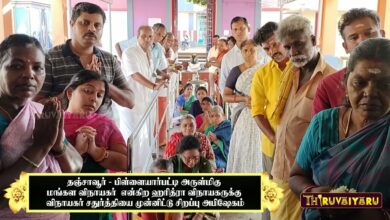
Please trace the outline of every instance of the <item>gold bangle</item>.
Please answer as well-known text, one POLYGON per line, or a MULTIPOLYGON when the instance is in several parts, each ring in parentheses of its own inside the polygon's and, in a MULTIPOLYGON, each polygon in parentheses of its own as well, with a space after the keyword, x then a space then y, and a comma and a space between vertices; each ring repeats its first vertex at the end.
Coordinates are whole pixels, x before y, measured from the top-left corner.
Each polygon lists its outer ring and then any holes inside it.
POLYGON ((109 154, 109 153, 105 148, 101 148, 104 150, 101 156, 99 156, 101 157, 95 160, 95 161, 99 163, 108 158, 109 154))
POLYGON ((38 164, 34 162, 30 159, 24 155, 22 155, 22 159, 23 159, 31 165, 36 168, 38 168, 41 164, 43 160, 38 164))

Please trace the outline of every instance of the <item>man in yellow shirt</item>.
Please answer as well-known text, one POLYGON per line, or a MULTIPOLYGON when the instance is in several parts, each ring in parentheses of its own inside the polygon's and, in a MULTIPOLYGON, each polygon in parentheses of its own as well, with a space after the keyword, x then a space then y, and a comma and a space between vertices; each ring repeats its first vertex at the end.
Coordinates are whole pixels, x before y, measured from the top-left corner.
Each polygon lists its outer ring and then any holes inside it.
MULTIPOLYGON (((275 139, 275 131, 279 116, 274 114, 278 101, 278 96, 282 77, 285 70, 291 69, 292 65, 288 58, 287 53, 284 49, 283 46, 276 37, 275 33, 278 27, 278 24, 274 22, 268 22, 258 30, 254 38, 256 42, 261 45, 267 54, 272 60, 257 70, 253 78, 251 90, 251 109, 252 115, 262 132, 262 154, 263 170, 268 173, 271 173, 273 159, 275 139)), ((270 212, 264 212, 262 216, 262 220, 270 220, 270 212)))
POLYGON ((252 115, 262 132, 262 141, 263 167, 264 171, 270 173, 271 171, 274 151, 275 135, 275 131, 279 116, 273 114, 277 105, 280 86, 280 84, 284 70, 290 69, 292 65, 288 58, 287 53, 284 49, 283 46, 276 37, 275 33, 278 27, 278 24, 274 22, 268 22, 258 30, 255 36, 255 40, 261 45, 267 54, 272 60, 257 70, 252 82, 251 93, 251 107, 252 115))

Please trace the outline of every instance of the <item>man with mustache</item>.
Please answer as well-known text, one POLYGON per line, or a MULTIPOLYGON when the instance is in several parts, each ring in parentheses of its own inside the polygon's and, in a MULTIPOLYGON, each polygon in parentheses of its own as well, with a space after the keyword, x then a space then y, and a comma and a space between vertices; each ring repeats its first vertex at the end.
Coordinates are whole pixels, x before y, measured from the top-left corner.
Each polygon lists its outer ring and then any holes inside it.
POLYGON ((294 67, 293 69, 282 76, 281 89, 276 108, 275 114, 281 114, 277 127, 275 137, 276 138, 274 160, 271 173, 275 181, 284 191, 284 197, 278 210, 271 213, 271 219, 300 219, 302 210, 300 206, 299 198, 293 193, 288 184, 288 180, 291 168, 294 163, 297 151, 299 147, 304 134, 309 125, 311 119, 312 101, 318 84, 323 77, 332 73, 334 69, 325 63, 321 55, 316 47, 316 39, 312 32, 310 22, 307 18, 297 15, 292 15, 282 20, 276 33, 278 38, 287 52, 294 67))
MULTIPOLYGON (((367 39, 372 38, 385 37, 385 31, 380 29, 380 18, 374 11, 364 8, 354 8, 343 14, 339 21, 338 25, 340 34, 344 40, 342 45, 347 53, 349 53, 362 42, 367 39)), ((313 107, 312 116, 317 113, 325 109, 341 106, 343 101, 345 100, 345 90, 343 84, 344 78, 347 70, 346 67, 324 78, 320 83, 313 101, 313 107)))
MULTIPOLYGON (((287 72, 291 70, 292 64, 289 60, 287 54, 279 40, 277 38, 275 33, 278 27, 278 24, 274 22, 268 22, 257 31, 254 39, 257 44, 261 45, 267 54, 267 55, 273 59, 255 72, 253 79, 251 89, 251 96, 252 100, 251 105, 251 109, 252 115, 262 132, 261 146, 262 150, 262 159, 264 172, 271 173, 274 152, 275 136, 276 125, 280 117, 273 114, 278 101, 278 96, 280 88, 280 83, 283 75, 288 74, 287 72)), ((269 219, 269 212, 264 212, 262 219, 269 219)))
POLYGON ((106 17, 104 11, 98 6, 94 4, 85 2, 80 2, 74 6, 70 22, 70 26, 72 30, 72 39, 67 40, 65 44, 56 46, 48 51, 46 55, 46 61, 45 65, 46 71, 46 78, 42 89, 35 99, 44 102, 48 97, 61 96, 64 89, 74 74, 84 69, 88 69, 104 75, 109 83, 109 93, 110 101, 103 104, 99 110, 99 113, 103 113, 112 118, 111 99, 120 105, 129 108, 133 108, 134 104, 134 95, 127 82, 121 70, 119 63, 113 55, 96 47, 101 38, 106 17))

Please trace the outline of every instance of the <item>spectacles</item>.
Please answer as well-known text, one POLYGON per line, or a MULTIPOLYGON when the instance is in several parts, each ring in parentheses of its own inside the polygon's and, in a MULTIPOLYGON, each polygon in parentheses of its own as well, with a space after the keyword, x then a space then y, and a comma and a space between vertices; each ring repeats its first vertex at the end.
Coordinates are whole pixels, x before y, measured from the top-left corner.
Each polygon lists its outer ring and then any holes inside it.
POLYGON ((199 161, 200 157, 201 156, 196 156, 186 157, 183 155, 181 155, 181 156, 183 160, 183 161, 188 162, 195 161, 199 161))

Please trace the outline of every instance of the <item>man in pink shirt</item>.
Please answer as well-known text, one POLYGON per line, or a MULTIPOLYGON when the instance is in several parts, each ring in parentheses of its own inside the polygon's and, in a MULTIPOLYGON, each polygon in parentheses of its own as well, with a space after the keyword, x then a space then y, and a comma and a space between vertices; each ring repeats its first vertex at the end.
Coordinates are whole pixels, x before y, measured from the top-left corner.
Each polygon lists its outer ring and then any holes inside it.
MULTIPOLYGON (((339 31, 343 39, 342 45, 347 53, 349 53, 363 41, 370 38, 384 37, 385 35, 384 30, 380 29, 380 18, 375 12, 364 8, 354 8, 343 14, 339 21, 338 26, 339 31)), ((319 84, 313 101, 312 116, 321 111, 330 108, 342 105, 345 97, 345 92, 343 84, 344 77, 348 69, 344 68, 324 78, 319 84)))

